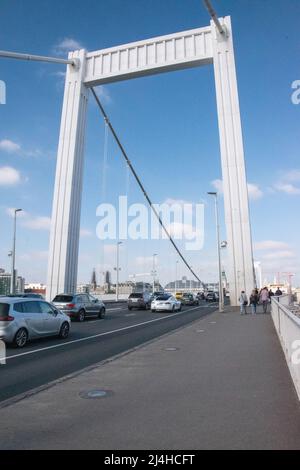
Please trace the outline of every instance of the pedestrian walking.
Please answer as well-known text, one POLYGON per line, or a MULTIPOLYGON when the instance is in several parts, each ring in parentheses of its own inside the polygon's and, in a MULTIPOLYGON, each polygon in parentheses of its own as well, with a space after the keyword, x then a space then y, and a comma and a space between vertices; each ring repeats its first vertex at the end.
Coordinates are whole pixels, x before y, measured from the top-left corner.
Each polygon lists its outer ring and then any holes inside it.
POLYGON ((267 307, 269 300, 269 293, 267 287, 264 287, 261 291, 260 296, 260 300, 262 304, 263 308, 263 313, 267 313, 267 307))
POLYGON ((240 313, 242 314, 247 314, 246 307, 248 304, 248 299, 246 294, 244 290, 242 290, 239 298, 240 306, 240 313))
POLYGON ((274 292, 272 290, 271 288, 269 291, 269 297, 271 301, 271 297, 275 296, 274 295, 274 292))
POLYGON ((257 305, 259 301, 259 297, 256 289, 254 289, 251 294, 249 303, 250 303, 251 308, 251 312, 252 314, 256 314, 256 311, 257 305))
POLYGON ((282 292, 278 286, 277 289, 275 293, 275 296, 281 296, 282 294, 282 292))

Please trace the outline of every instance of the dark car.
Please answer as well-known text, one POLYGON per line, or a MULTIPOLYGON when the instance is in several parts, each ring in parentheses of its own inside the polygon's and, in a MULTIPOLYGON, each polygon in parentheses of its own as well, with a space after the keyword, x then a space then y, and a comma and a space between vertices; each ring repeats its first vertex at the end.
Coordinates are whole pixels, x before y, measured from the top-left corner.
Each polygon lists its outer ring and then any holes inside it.
POLYGON ((127 304, 128 306, 128 310, 130 310, 133 308, 142 309, 147 310, 145 309, 150 309, 151 305, 151 296, 148 292, 144 292, 142 293, 131 293, 128 298, 127 304))
POLYGON ((198 298, 191 293, 183 293, 183 294, 180 300, 183 305, 199 305, 199 301, 198 298))
POLYGON ((197 298, 200 300, 204 300, 205 298, 205 296, 203 292, 198 292, 197 294, 197 298))
POLYGON ((208 291, 207 295, 206 296, 206 301, 209 302, 214 302, 218 300, 218 297, 216 293, 212 291, 208 291))
POLYGON ((56 308, 60 310, 64 313, 68 315, 71 319, 75 319, 81 322, 85 320, 85 318, 90 317, 96 317, 100 318, 104 317, 105 313, 105 307, 104 303, 100 300, 86 293, 81 294, 62 294, 56 295, 52 302, 56 308))

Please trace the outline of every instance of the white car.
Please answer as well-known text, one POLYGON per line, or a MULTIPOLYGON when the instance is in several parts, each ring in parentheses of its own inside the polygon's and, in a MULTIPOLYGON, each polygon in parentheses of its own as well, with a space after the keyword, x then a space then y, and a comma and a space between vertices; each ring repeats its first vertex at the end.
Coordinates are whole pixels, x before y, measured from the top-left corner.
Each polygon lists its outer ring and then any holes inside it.
POLYGON ((169 294, 162 294, 152 301, 151 306, 151 310, 152 312, 159 311, 170 311, 172 312, 181 310, 181 302, 178 300, 173 296, 169 294))

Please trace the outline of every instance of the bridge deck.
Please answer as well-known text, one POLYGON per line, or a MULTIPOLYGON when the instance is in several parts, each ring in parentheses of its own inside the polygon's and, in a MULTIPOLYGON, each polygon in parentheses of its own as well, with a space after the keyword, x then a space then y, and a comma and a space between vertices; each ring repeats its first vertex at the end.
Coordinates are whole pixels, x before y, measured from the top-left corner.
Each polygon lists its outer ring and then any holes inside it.
POLYGON ((270 315, 240 316, 237 312, 229 311, 223 315, 215 313, 130 353, 9 407, 0 410, 0 436, 1 448, 78 448, 127 449, 300 449, 300 414, 299 403, 270 315), (82 399, 78 392, 100 388, 112 390, 113 395, 100 399, 82 399), (167 347, 179 349, 166 351, 167 347))

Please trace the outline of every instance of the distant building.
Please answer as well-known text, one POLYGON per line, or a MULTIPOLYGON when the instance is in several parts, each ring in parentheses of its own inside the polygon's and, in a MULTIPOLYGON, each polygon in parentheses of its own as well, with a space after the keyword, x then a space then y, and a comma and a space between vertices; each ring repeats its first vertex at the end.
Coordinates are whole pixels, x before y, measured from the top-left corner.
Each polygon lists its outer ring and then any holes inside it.
POLYGON ((257 288, 259 288, 259 289, 263 287, 262 277, 262 273, 261 262, 259 261, 255 261, 254 264, 255 276, 257 288))
POLYGON ((10 294, 11 276, 11 274, 10 273, 6 273, 5 270, 1 269, 0 276, 0 295, 6 295, 10 294))
POLYGON ((43 295, 45 295, 46 291, 46 285, 42 283, 29 283, 25 284, 24 292, 27 293, 35 293, 43 295))
POLYGON ((97 284, 96 271, 94 267, 92 274, 91 281, 91 286, 93 291, 95 291, 97 287, 97 284))
POLYGON ((78 284, 77 287, 77 293, 88 293, 92 290, 92 286, 89 284, 78 284))
POLYGON ((18 276, 16 280, 16 288, 15 290, 17 294, 21 294, 25 292, 25 279, 23 277, 19 276, 18 276))
POLYGON ((203 283, 198 281, 192 280, 188 280, 185 276, 181 279, 176 281, 169 282, 169 283, 165 285, 165 289, 168 290, 173 290, 177 289, 178 291, 187 290, 199 290, 203 289, 203 283))

